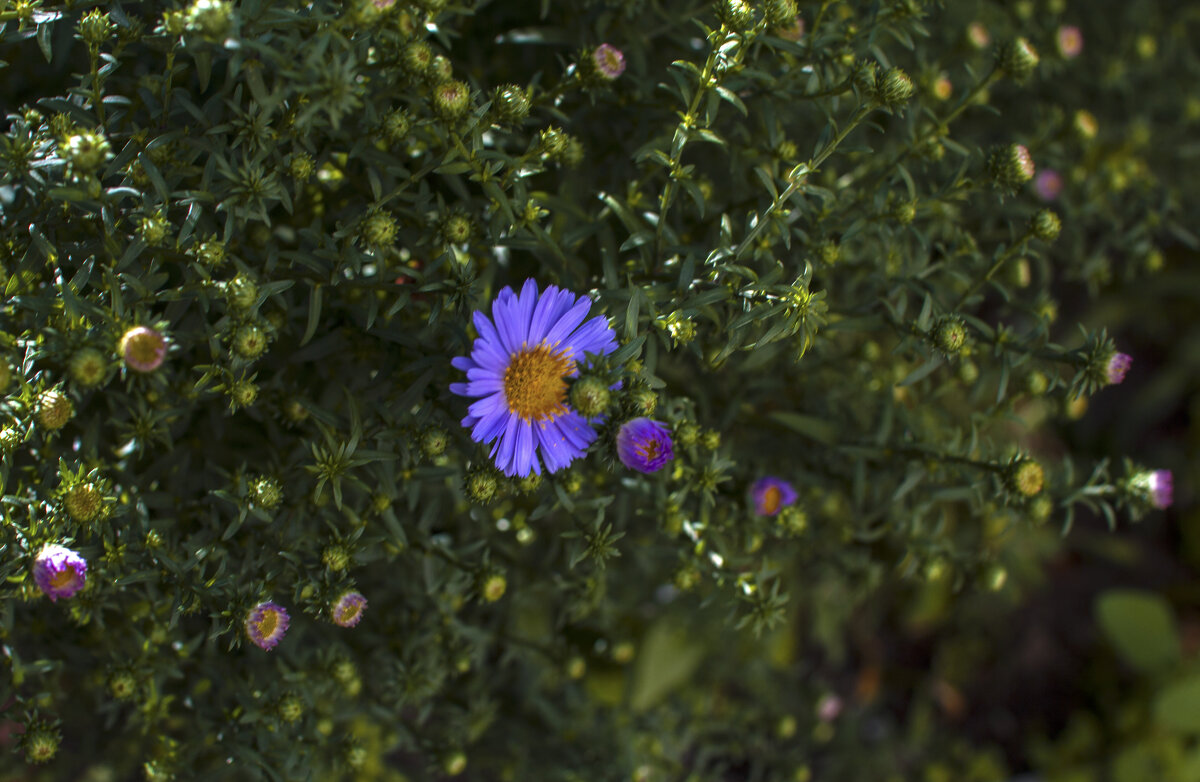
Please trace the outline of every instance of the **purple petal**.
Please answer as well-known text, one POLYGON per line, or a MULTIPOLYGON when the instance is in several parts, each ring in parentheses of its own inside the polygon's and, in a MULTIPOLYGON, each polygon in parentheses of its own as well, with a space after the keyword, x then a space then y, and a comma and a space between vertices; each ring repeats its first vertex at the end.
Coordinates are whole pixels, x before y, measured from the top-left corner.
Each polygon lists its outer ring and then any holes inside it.
POLYGON ((532 472, 541 473, 541 468, 535 456, 534 449, 532 426, 530 422, 521 420, 517 430, 517 443, 515 451, 515 471, 518 476, 525 477, 532 472))
MULTIPOLYGON (((592 304, 590 300, 585 297, 581 297, 576 303, 559 318, 558 322, 553 325, 545 336, 545 342, 551 346, 556 346, 564 342, 567 336, 584 320, 591 309, 592 304)), ((570 296, 574 295, 566 292, 570 296)))
POLYGON ((451 362, 452 366, 463 371, 468 371, 476 366, 475 362, 468 356, 455 356, 451 362))

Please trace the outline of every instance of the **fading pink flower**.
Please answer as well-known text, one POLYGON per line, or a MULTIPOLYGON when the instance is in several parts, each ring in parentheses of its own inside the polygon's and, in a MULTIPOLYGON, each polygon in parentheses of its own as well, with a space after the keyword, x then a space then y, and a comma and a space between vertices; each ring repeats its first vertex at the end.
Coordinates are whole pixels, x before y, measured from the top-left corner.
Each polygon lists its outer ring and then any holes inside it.
POLYGON ((1024 145, 1015 145, 1014 152, 1016 164, 1019 166, 1023 180, 1027 181, 1033 178, 1036 170, 1036 167, 1029 151, 1024 145))
POLYGON ((367 605, 367 600, 362 594, 355 591, 347 591, 338 598, 333 605, 331 611, 332 621, 340 627, 353 627, 359 623, 367 605))
POLYGON ((1169 470, 1156 470, 1151 473, 1148 480, 1151 502, 1155 508, 1164 509, 1170 506, 1173 501, 1173 473, 1169 470))
POLYGON ((248 613, 245 622, 245 629, 248 637, 256 645, 265 650, 269 651, 277 645, 287 631, 290 620, 289 614, 284 607, 268 600, 257 605, 248 613))
POLYGON ((69 598, 82 589, 86 581, 87 563, 79 554, 72 550, 57 544, 48 544, 42 548, 36 557, 33 569, 33 578, 38 587, 54 602, 59 598, 69 598))
POLYGON ((1081 53, 1083 46, 1083 36, 1079 27, 1075 26, 1061 26, 1056 33, 1056 39, 1057 47, 1061 55, 1066 59, 1072 59, 1076 57, 1081 53))
POLYGON ((827 723, 833 722, 841 713, 844 707, 844 702, 837 694, 825 694, 819 701, 817 707, 817 715, 820 721, 827 723))
POLYGON ((591 57, 597 73, 607 80, 611 81, 616 79, 624 72, 626 65, 623 53, 618 49, 607 43, 603 43, 593 50, 591 57))
POLYGON ((147 373, 155 370, 162 365, 167 351, 167 339, 159 332, 146 326, 138 326, 127 331, 120 341, 119 351, 126 365, 137 372, 147 373))
POLYGON ((1132 364, 1132 358, 1130 355, 1118 352, 1113 354, 1109 360, 1106 369, 1106 377, 1109 384, 1118 384, 1122 382, 1132 364))
POLYGON ((1064 182, 1060 173, 1053 169, 1044 169, 1037 174, 1034 181, 1034 189, 1040 199, 1046 202, 1055 201, 1063 189, 1064 182))

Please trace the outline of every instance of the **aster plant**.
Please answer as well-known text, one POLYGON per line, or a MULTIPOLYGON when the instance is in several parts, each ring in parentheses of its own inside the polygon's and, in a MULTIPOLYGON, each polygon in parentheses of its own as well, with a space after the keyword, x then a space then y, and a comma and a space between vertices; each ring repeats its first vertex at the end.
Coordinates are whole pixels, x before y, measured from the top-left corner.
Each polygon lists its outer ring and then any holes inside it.
POLYGON ((360 0, 300 4, 190 0, 166 5, 0 0, 0 585, 0 727, 0 753, 49 779, 706 780, 1000 779, 1031 764, 990 733, 962 727, 956 659, 936 629, 976 615, 997 621, 1032 590, 1062 535, 1159 524, 1189 492, 1184 446, 1152 444, 1164 400, 1183 397, 1189 360, 1149 314, 1191 290, 1200 192, 1175 155, 1193 154, 1200 105, 1163 80, 1194 72, 1197 23, 1162 0, 1125 3, 728 0, 583 0, 577 4, 360 0))

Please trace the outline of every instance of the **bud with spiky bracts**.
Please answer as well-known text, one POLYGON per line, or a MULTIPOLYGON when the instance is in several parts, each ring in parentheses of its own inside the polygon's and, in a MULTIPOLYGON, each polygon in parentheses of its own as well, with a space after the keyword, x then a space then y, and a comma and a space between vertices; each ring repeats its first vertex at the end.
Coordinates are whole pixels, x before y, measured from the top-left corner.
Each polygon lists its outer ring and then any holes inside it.
POLYGON ((1024 80, 1033 73, 1039 62, 1039 57, 1036 50, 1025 38, 1019 37, 1004 44, 999 51, 997 65, 1004 74, 1018 81, 1024 80))
POLYGON ((744 0, 718 0, 717 7, 719 18, 726 27, 736 32, 746 32, 754 26, 755 21, 753 7, 744 0))
POLYGON ((1037 238, 1047 242, 1052 242, 1058 237, 1062 226, 1061 221, 1056 213, 1048 209, 1041 209, 1032 217, 1030 224, 1030 232, 1037 238))
POLYGON ((1044 468, 1036 461, 1029 458, 1017 458, 1009 465, 1004 476, 1005 484, 1009 490, 1023 498, 1031 498, 1041 493, 1044 487, 1045 479, 1044 468))
POLYGON ((764 15, 767 29, 773 31, 788 29, 794 25, 798 11, 796 0, 767 0, 764 6, 764 15))
POLYGON ((569 400, 572 407, 586 418, 594 418, 604 413, 608 408, 611 401, 611 393, 607 384, 600 377, 590 376, 584 376, 575 381, 572 385, 569 394, 569 400))
POLYGON ((62 428, 74 416, 75 410, 74 405, 68 397, 57 389, 48 389, 38 396, 35 403, 35 419, 40 426, 48 430, 56 430, 62 428))
POLYGON ((20 741, 20 746, 25 756, 26 761, 31 764, 39 764, 47 762, 54 758, 61 742, 61 733, 56 724, 38 718, 29 723, 20 741))
POLYGON ((495 88, 493 93, 491 110, 493 119, 497 124, 504 124, 513 125, 518 124, 528 117, 531 106, 528 90, 520 85, 510 84, 495 88))
POLYGON ((473 469, 467 473, 464 482, 464 488, 468 497, 472 502, 483 505, 489 504, 496 498, 500 485, 500 477, 495 470, 486 465, 473 469))
POLYGON ((950 357, 959 355, 967 344, 968 336, 966 328, 962 319, 951 316, 945 316, 938 321, 930 332, 934 346, 945 355, 950 357))
POLYGON ((1036 170, 1032 157, 1025 146, 1018 144, 1010 144, 993 148, 988 160, 988 170, 991 177, 998 187, 1011 191, 1028 182, 1033 178, 1036 170))
POLYGON ((877 73, 874 88, 874 97, 882 105, 893 107, 906 103, 912 96, 915 90, 915 86, 912 80, 905 71, 897 67, 892 67, 881 73, 877 73))

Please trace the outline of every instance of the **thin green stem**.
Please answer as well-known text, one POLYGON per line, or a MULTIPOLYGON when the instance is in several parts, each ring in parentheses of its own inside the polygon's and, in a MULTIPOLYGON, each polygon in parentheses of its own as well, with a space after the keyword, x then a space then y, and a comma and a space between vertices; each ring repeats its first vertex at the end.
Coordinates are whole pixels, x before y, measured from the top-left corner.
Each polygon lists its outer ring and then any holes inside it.
POLYGON ((1033 235, 1027 231, 1021 238, 1011 246, 995 261, 982 278, 978 279, 965 291, 952 309, 958 312, 970 297, 972 296, 998 272, 1005 264, 1023 250, 1031 237, 1033 235))

